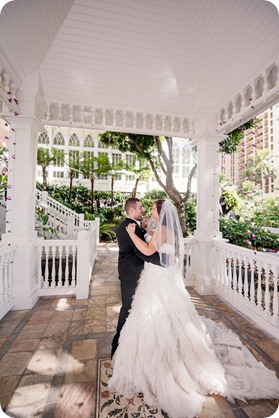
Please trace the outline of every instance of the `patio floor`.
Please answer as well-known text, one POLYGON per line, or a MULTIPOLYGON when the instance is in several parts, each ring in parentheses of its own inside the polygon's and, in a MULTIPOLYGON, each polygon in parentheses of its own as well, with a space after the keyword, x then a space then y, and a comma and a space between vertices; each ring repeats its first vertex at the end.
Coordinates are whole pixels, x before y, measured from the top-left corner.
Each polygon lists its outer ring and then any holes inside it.
MULTIPOLYGON (((32 310, 10 311, 0 322, 0 403, 7 416, 19 418, 94 418, 96 394, 97 359, 110 356, 110 346, 117 320, 120 303, 120 291, 117 270, 118 248, 116 244, 99 244, 97 257, 91 281, 89 298, 85 300, 77 300, 73 297, 55 297, 41 298, 32 310)), ((222 321, 230 328, 237 333, 249 350, 268 367, 276 371, 279 378, 279 341, 260 329, 217 296, 200 296, 191 287, 189 289, 193 302, 200 313, 218 321, 222 321)), ((215 397, 211 402, 206 402, 199 418, 228 418, 232 417, 245 418, 266 418, 274 414, 278 406, 278 400, 263 400, 244 402, 238 401, 233 405, 221 397, 215 397)))

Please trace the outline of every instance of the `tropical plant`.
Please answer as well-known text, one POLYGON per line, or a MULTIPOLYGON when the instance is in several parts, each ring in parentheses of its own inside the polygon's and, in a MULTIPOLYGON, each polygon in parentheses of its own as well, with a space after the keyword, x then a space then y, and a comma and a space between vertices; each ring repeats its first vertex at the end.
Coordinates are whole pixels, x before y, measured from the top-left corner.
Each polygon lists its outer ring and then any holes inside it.
POLYGON ((270 154, 269 150, 265 149, 261 149, 263 150, 257 150, 256 153, 256 157, 253 166, 256 176, 256 183, 257 181, 257 177, 258 177, 261 184, 262 196, 262 201, 264 197, 264 193, 265 179, 271 178, 275 178, 275 176, 273 166, 273 155, 270 154))
POLYGON ((92 207, 94 202, 94 186, 95 180, 99 178, 103 174, 107 173, 110 168, 110 163, 107 154, 101 154, 97 157, 93 156, 94 157, 88 157, 87 153, 84 152, 79 165, 79 169, 85 178, 89 178, 91 187, 90 196, 92 207))
POLYGON ((106 240, 108 239, 112 241, 116 239, 116 233, 114 229, 113 230, 114 226, 113 224, 100 224, 100 238, 104 240, 106 240))
POLYGON ((44 207, 36 207, 35 209, 37 225, 37 230, 40 236, 41 236, 45 239, 50 239, 58 235, 59 231, 59 226, 55 227, 53 227, 50 225, 48 225, 49 217, 44 207))
POLYGON ((69 188, 69 193, 70 197, 72 195, 73 185, 73 180, 76 174, 80 172, 80 157, 78 153, 78 156, 74 158, 73 157, 69 157, 69 158, 66 162, 69 168, 69 179, 70 183, 69 188))
POLYGON ((279 197, 270 197, 265 200, 265 202, 260 204, 255 207, 251 215, 251 221, 260 226, 276 228, 279 228, 279 197))
POLYGON ((58 162, 63 164, 64 162, 64 152, 65 151, 54 148, 51 149, 39 147, 37 150, 37 165, 41 166, 42 170, 43 184, 43 188, 47 190, 47 168, 51 165, 58 162))
POLYGON ((245 131, 252 128, 256 128, 260 121, 258 118, 253 118, 248 121, 240 126, 229 133, 228 134, 227 138, 226 138, 219 143, 219 151, 225 154, 231 154, 234 152, 236 152, 237 148, 241 141, 244 137, 245 131))
POLYGON ((238 205, 239 198, 238 197, 236 190, 232 188, 226 190, 224 190, 221 195, 220 199, 220 203, 222 210, 222 214, 224 215, 236 208, 238 205))

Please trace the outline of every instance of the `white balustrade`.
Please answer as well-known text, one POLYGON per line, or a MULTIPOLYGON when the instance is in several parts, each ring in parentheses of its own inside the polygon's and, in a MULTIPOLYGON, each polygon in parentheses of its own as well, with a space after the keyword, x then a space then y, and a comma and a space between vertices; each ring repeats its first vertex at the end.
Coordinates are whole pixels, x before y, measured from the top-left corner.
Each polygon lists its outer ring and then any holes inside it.
POLYGON ((184 241, 185 254, 184 263, 185 263, 184 270, 184 280, 185 286, 193 286, 194 284, 195 278, 194 269, 194 265, 193 261, 195 256, 196 242, 197 241, 193 238, 185 238, 184 241))
POLYGON ((214 246, 216 251, 215 270, 213 273, 215 280, 215 290, 227 301, 234 306, 260 326, 264 328, 277 338, 279 338, 278 291, 279 257, 277 254, 268 254, 247 249, 220 241, 215 241, 214 246))
POLYGON ((97 252, 97 247, 99 236, 99 219, 90 222, 90 229, 79 231, 75 240, 50 240, 38 239, 37 245, 38 257, 38 274, 37 287, 39 296, 54 295, 76 295, 77 299, 83 299, 88 297, 89 291, 89 284, 97 252))
POLYGON ((58 236, 69 239, 76 238, 78 231, 85 230, 89 229, 92 221, 84 221, 84 214, 79 214, 52 198, 48 194, 46 191, 41 191, 37 190, 37 197, 36 202, 39 207, 43 207, 49 217, 48 221, 48 225, 58 230, 58 236))
POLYGON ((13 283, 12 264, 14 259, 14 255, 16 247, 14 246, 1 245, 0 248, 0 319, 4 317, 9 310, 13 307, 12 287, 13 283))

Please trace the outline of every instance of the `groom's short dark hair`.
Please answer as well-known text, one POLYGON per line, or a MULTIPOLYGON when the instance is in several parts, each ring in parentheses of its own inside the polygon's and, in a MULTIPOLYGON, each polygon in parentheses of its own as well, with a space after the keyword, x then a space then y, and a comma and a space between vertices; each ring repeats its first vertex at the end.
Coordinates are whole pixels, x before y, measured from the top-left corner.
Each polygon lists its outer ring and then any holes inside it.
POLYGON ((128 213, 129 209, 131 208, 136 209, 136 205, 138 201, 139 202, 141 201, 137 198, 130 198, 126 200, 124 208, 126 213, 128 213))

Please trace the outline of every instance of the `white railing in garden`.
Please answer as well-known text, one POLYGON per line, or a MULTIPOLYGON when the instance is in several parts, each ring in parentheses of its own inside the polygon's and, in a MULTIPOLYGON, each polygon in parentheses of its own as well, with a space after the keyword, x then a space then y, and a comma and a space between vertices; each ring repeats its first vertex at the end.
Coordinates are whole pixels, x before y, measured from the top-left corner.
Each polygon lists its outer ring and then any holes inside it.
POLYGON ((0 248, 0 319, 4 317, 9 310, 14 306, 12 291, 13 280, 12 269, 12 265, 14 258, 15 246, 2 245, 0 248))
POLYGON ((220 241, 215 241, 214 246, 217 254, 214 274, 215 282, 215 290, 228 302, 260 326, 268 331, 277 338, 279 338, 278 293, 279 265, 279 254, 274 254, 258 252, 220 241))
POLYGON ((67 295, 71 294, 76 295, 77 299, 87 299, 89 292, 89 283, 97 252, 97 246, 99 238, 99 220, 90 221, 90 226, 88 230, 79 231, 76 240, 49 240, 39 239, 37 244, 38 258, 38 277, 37 284, 39 296, 54 295, 67 295))
POLYGON ((78 231, 85 230, 89 229, 91 221, 84 221, 84 214, 79 214, 49 196, 47 192, 45 191, 36 190, 36 204, 40 207, 44 207, 46 212, 49 217, 48 222, 48 226, 54 227, 54 229, 58 228, 58 236, 64 238, 72 239, 77 237, 78 231))
POLYGON ((194 285, 195 278, 194 269, 194 265, 193 261, 195 257, 196 244, 196 240, 193 238, 185 238, 184 241, 185 254, 184 263, 184 282, 186 286, 190 286, 194 285))

